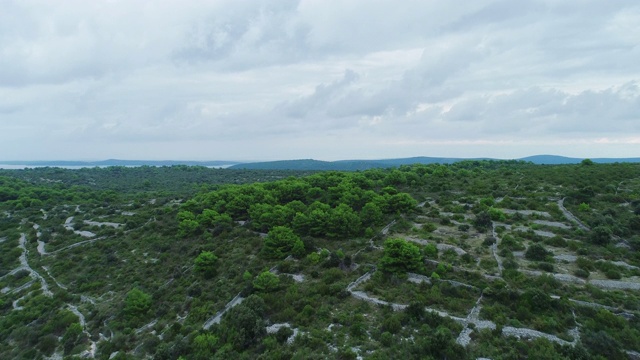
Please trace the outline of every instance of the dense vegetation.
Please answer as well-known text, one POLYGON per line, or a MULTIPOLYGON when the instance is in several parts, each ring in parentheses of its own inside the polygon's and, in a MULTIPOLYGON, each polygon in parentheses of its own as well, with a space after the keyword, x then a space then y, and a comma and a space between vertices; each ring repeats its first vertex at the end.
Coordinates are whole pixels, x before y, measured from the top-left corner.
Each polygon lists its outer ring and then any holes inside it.
POLYGON ((586 161, 576 165, 541 166, 517 161, 466 161, 453 164, 422 164, 356 172, 311 172, 214 169, 183 166, 68 170, 53 168, 0 171, 0 353, 5 358, 84 357, 104 359, 154 358, 159 359, 315 359, 396 358, 473 359, 478 358, 593 359, 624 358, 640 351, 640 177, 639 164, 596 164, 586 161))

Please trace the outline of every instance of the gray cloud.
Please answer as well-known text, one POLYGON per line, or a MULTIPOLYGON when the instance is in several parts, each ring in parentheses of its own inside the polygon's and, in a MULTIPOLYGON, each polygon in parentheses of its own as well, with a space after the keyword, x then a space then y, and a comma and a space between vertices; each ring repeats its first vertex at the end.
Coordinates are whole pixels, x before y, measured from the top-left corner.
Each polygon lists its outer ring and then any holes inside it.
POLYGON ((564 3, 544 0, 510 1, 481 0, 462 5, 445 1, 336 1, 287 0, 272 2, 97 1, 89 2, 4 1, 0 15, 0 151, 6 159, 103 157, 200 158, 384 157, 426 155, 471 156, 504 154, 523 155, 554 152, 578 156, 615 155, 632 157, 640 140, 640 90, 640 6, 634 1, 564 3))

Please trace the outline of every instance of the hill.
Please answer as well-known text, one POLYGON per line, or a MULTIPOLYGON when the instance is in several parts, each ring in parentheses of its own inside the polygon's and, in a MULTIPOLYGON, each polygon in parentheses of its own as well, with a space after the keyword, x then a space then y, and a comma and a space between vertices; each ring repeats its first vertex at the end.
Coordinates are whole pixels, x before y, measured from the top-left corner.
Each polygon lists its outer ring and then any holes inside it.
MULTIPOLYGON (((434 157, 411 157, 409 158, 366 160, 354 160, 322 161, 310 159, 298 160, 286 160, 236 164, 229 167, 233 169, 260 169, 265 170, 269 169, 273 170, 277 169, 300 170, 325 170, 348 171, 359 171, 376 168, 388 168, 416 164, 451 164, 466 161, 502 161, 502 160, 487 158, 456 158, 434 157)), ((574 158, 552 155, 536 155, 518 159, 514 159, 514 161, 524 161, 536 164, 579 164, 584 158, 574 158)), ((597 158, 591 160, 597 163, 634 162, 640 162, 640 158, 597 158)))

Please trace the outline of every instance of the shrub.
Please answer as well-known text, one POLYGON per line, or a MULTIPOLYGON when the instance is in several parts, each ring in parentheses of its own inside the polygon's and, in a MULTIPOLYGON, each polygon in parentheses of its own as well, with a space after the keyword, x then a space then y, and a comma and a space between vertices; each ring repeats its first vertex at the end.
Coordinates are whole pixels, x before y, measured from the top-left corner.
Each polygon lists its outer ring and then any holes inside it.
POLYGON ((211 252, 207 251, 203 251, 198 255, 194 261, 195 268, 194 266, 195 271, 203 274, 206 278, 210 278, 216 275, 217 267, 217 257, 211 252))
POLYGON ((264 245, 262 251, 265 257, 273 259, 282 259, 291 254, 297 257, 304 255, 304 244, 300 238, 289 228, 282 226, 275 226, 268 234, 264 241, 264 245))
POLYGON ((541 270, 548 272, 552 272, 554 271, 554 267, 553 264, 546 262, 542 262, 538 263, 538 268, 541 270))
POLYGON ((536 261, 544 261, 545 259, 550 253, 540 245, 538 244, 533 244, 526 250, 525 254, 525 258, 529 260, 536 261))
POLYGON ((491 236, 489 236, 485 238, 482 244, 485 246, 491 246, 496 243, 496 238, 491 236))
POLYGON ((277 275, 274 274, 269 271, 264 271, 257 276, 253 283, 254 288, 260 291, 269 292, 275 291, 278 287, 280 283, 280 280, 277 275))
POLYGON ((422 256, 419 247, 405 240, 398 238, 392 238, 385 241, 384 246, 384 254, 382 258, 379 262, 379 267, 383 272, 392 273, 403 273, 409 271, 417 271, 422 265, 422 256))
POLYGON ((590 272, 581 268, 578 268, 574 273, 574 275, 582 278, 586 279, 590 276, 590 272))
POLYGON ((605 276, 609 279, 612 279, 617 280, 622 278, 621 274, 618 270, 612 269, 610 269, 605 272, 605 276))

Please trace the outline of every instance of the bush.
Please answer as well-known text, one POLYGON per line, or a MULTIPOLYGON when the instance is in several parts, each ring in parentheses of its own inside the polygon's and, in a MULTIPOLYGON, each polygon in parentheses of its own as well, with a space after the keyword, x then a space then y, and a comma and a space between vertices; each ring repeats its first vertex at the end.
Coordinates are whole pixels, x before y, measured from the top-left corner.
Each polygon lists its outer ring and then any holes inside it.
POLYGON ((491 236, 489 236, 485 238, 482 244, 485 246, 491 246, 496 243, 496 238, 491 236))
POLYGON ((392 273, 403 273, 409 271, 417 271, 422 265, 422 256, 419 247, 405 240, 398 238, 392 238, 385 241, 384 246, 384 254, 382 258, 379 262, 379 267, 383 272, 392 273))
POLYGON ((194 267, 195 271, 203 274, 207 278, 211 278, 216 275, 217 269, 217 257, 213 253, 208 251, 204 251, 199 254, 194 261, 194 267))
POLYGON ((123 311, 126 319, 130 320, 139 319, 145 316, 151 308, 152 303, 152 299, 151 295, 145 293, 137 288, 134 288, 128 292, 125 301, 125 305, 123 311))
POLYGON ((280 283, 280 280, 277 275, 274 274, 269 271, 264 271, 257 276, 253 283, 254 288, 260 291, 269 292, 275 291, 278 287, 280 283))
POLYGON ((553 264, 546 262, 539 262, 537 266, 539 269, 548 272, 552 272, 554 271, 554 267, 553 264))
POLYGON ((525 258, 529 260, 536 261, 544 261, 546 258, 550 253, 540 245, 538 244, 533 244, 526 250, 525 254, 525 258))
POLYGON ((581 268, 578 268, 574 273, 574 275, 582 278, 586 279, 590 276, 590 272, 581 268))
POLYGON ((610 269, 605 272, 605 276, 609 279, 618 280, 622 278, 621 274, 618 270, 612 269, 610 269))

